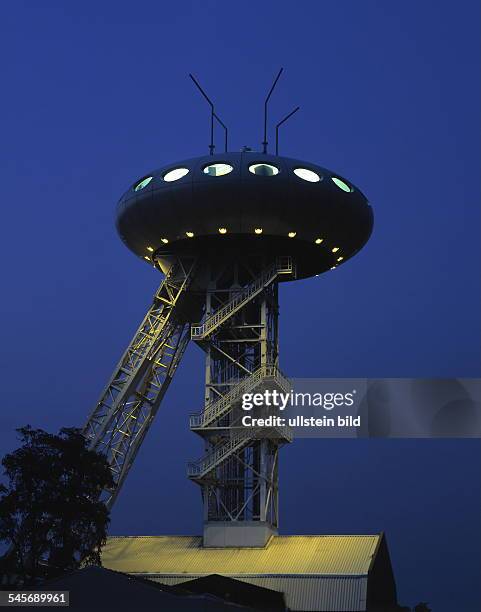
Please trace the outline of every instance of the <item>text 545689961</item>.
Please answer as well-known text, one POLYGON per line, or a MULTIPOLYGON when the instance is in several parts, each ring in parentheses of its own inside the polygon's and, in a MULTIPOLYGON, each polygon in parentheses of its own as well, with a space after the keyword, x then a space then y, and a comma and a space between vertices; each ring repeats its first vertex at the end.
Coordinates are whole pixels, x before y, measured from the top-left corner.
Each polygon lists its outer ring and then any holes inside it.
POLYGON ((69 606, 69 591, 0 591, 0 606, 8 606, 12 607, 19 606, 69 606))

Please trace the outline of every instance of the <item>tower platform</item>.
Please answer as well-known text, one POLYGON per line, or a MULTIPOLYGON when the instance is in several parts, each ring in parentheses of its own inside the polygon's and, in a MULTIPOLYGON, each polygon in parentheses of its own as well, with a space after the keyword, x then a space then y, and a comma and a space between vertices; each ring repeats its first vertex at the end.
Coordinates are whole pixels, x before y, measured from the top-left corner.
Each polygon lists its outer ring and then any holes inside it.
POLYGON ((272 536, 265 547, 259 548, 234 547, 204 548, 201 536, 110 536, 101 554, 104 567, 169 585, 176 585, 196 578, 217 574, 284 593, 288 610, 305 611, 370 611, 395 609, 396 601, 396 588, 385 536, 381 533, 373 535, 344 535, 272 536))

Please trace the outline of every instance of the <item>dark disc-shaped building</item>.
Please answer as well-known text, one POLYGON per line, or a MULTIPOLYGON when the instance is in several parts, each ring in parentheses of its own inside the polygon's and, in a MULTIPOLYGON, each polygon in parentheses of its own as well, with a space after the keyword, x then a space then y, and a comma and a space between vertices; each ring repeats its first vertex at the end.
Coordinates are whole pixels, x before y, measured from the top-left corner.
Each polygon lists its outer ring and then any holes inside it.
POLYGON ((373 222, 372 208, 363 193, 347 179, 313 163, 300 160, 248 151, 197 157, 164 166, 138 179, 120 199, 117 210, 117 228, 121 238, 130 250, 143 259, 168 265, 169 257, 188 252, 218 259, 231 250, 269 257, 292 255, 296 261, 297 279, 313 276, 343 264, 363 247, 372 232, 373 222))

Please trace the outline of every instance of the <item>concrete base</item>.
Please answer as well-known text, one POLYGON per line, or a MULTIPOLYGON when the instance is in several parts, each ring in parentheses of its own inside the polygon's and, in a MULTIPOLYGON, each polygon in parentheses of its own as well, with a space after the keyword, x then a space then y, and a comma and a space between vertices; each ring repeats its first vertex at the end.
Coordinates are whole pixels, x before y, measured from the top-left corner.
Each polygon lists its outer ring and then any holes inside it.
POLYGON ((203 546, 207 548, 241 547, 258 548, 264 548, 272 535, 277 535, 277 530, 270 523, 256 521, 232 522, 210 522, 204 523, 203 546))

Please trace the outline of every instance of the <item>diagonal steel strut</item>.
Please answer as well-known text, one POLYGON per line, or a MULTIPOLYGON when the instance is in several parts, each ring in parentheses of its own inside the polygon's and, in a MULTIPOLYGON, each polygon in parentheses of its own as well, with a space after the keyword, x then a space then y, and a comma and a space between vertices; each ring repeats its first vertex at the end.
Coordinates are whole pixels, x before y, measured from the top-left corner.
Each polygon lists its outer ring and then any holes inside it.
POLYGON ((83 434, 88 438, 91 447, 105 453, 113 474, 115 485, 111 491, 105 491, 102 496, 109 507, 113 504, 157 411, 190 339, 189 325, 179 313, 195 269, 195 258, 183 257, 175 260, 154 296, 153 302, 137 331, 114 371, 109 382, 103 391, 83 430, 83 434))

